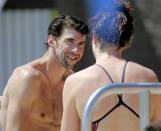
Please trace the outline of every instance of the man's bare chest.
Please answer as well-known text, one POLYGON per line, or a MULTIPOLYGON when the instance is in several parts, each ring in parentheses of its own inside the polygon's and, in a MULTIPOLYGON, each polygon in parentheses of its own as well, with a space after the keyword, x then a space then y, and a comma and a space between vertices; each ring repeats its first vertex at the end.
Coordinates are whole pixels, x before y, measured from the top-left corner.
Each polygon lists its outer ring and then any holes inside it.
MULTIPOLYGON (((58 126, 61 122, 62 114, 62 93, 61 89, 59 89, 60 88, 56 88, 53 90, 47 91, 41 90, 39 95, 37 99, 33 102, 31 109, 32 114, 34 119, 36 119, 46 122, 53 123, 57 125, 58 123, 58 126)), ((61 82, 60 84, 56 85, 58 86, 58 85, 62 88, 61 86, 63 86, 61 82)))

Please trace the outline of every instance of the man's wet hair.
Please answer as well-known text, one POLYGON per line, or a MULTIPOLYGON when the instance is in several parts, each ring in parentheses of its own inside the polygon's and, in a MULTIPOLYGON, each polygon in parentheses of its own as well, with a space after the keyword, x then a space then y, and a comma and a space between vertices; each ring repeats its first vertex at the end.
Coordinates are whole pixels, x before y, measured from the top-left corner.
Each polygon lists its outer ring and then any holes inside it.
MULTIPOLYGON (((60 37, 62 33, 65 28, 68 29, 73 29, 83 35, 85 35, 89 33, 90 32, 87 24, 84 24, 86 23, 81 20, 81 19, 74 16, 64 15, 66 14, 62 14, 54 18, 52 22, 50 24, 48 28, 48 35, 51 35, 55 37, 56 38, 60 37)), ((44 43, 46 44, 46 45, 47 50, 49 46, 48 43, 44 43)))

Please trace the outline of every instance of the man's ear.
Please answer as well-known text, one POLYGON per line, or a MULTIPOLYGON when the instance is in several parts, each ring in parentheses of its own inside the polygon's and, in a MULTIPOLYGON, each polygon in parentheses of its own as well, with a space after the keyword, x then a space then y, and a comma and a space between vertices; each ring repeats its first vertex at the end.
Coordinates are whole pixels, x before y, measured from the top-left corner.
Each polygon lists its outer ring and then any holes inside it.
POLYGON ((94 31, 92 34, 92 44, 94 44, 95 46, 96 42, 96 33, 94 31))
POLYGON ((54 36, 50 35, 48 37, 48 45, 51 47, 55 47, 56 46, 56 42, 54 38, 54 36))

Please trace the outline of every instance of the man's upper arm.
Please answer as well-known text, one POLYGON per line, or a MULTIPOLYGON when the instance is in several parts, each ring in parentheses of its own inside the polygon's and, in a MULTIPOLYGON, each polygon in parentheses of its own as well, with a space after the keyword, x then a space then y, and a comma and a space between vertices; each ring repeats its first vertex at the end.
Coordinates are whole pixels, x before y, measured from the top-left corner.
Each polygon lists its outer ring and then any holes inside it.
POLYGON ((15 73, 10 79, 7 85, 8 97, 8 103, 6 121, 5 131, 10 131, 12 130, 17 131, 21 131, 23 127, 24 121, 25 119, 26 121, 30 114, 30 112, 29 112, 33 101, 36 94, 35 89, 36 84, 35 83, 35 79, 31 76, 33 75, 27 74, 15 73), (32 94, 35 93, 35 95, 32 94))
POLYGON ((79 131, 80 129, 80 119, 77 112, 76 106, 76 102, 75 95, 76 91, 74 87, 75 87, 75 83, 73 79, 72 81, 70 77, 69 76, 65 82, 64 88, 63 91, 63 116, 62 120, 61 131, 79 131))

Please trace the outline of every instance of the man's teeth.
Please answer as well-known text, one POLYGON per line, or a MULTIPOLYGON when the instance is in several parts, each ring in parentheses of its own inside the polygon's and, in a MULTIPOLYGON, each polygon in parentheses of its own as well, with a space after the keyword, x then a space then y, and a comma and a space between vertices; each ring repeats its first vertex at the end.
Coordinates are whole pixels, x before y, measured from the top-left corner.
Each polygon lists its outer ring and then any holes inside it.
POLYGON ((78 58, 75 56, 70 55, 70 56, 67 57, 71 59, 73 60, 76 60, 78 58))

